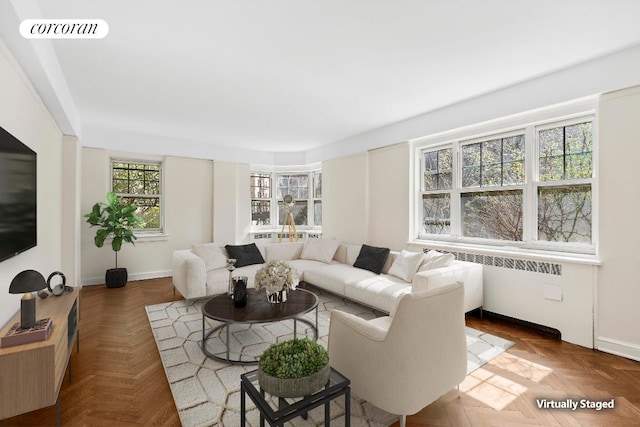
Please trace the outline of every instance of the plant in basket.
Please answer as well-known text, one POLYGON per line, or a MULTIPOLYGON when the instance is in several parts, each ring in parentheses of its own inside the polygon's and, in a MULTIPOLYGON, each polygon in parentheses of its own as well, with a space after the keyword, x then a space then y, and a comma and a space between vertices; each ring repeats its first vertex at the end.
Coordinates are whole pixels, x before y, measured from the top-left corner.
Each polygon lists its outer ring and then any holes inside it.
POLYGON ((260 387, 272 395, 282 397, 300 397, 310 395, 324 386, 328 382, 330 371, 328 352, 319 344, 306 338, 302 339, 294 339, 271 345, 268 349, 264 351, 259 360, 259 367, 258 376, 260 387))

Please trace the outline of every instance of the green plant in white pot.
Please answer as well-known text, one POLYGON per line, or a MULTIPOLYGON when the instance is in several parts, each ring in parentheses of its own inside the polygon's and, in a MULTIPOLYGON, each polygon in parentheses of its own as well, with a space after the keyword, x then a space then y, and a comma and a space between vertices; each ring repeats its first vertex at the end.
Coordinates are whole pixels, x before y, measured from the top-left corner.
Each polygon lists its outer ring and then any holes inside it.
POLYGON ((329 379, 330 371, 328 352, 321 345, 308 339, 294 339, 271 345, 260 357, 259 362, 258 379, 261 388, 272 395, 282 397, 300 397, 309 395, 324 387, 329 379))
POLYGON ((84 215, 91 227, 98 226, 94 240, 97 247, 102 248, 107 238, 112 238, 111 246, 115 254, 115 268, 106 270, 105 280, 107 287, 114 288, 124 286, 127 282, 127 272, 126 268, 118 268, 118 254, 124 242, 133 244, 136 239, 133 230, 142 223, 142 219, 136 214, 137 205, 133 204, 126 204, 113 192, 108 192, 106 198, 108 203, 97 203, 93 205, 91 212, 84 215))

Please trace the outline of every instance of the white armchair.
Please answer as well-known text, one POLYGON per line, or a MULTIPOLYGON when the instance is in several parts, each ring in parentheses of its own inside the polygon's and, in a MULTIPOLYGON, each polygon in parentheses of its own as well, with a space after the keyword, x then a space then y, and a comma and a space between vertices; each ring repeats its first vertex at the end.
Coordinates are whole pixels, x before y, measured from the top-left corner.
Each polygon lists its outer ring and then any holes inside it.
POLYGON ((331 313, 328 346, 331 366, 351 380, 352 392, 387 412, 401 415, 401 426, 406 424, 406 416, 416 413, 462 382, 466 376, 467 362, 464 311, 464 287, 460 282, 432 289, 404 295, 399 300, 393 315, 367 321, 351 314, 336 310, 331 313))

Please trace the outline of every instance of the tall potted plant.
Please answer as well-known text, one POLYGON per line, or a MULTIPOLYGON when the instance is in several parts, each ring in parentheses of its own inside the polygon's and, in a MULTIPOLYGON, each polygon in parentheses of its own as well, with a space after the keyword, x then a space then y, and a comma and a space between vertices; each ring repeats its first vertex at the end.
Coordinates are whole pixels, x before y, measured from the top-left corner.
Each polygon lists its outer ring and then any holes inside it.
POLYGON ((121 249, 123 241, 134 244, 135 237, 133 229, 142 223, 142 219, 135 213, 137 208, 136 204, 124 204, 121 199, 113 192, 109 192, 106 196, 108 203, 103 203, 99 202, 94 205, 91 212, 85 215, 89 224, 98 227, 94 241, 97 247, 101 248, 107 238, 112 237, 111 246, 115 254, 115 268, 106 270, 105 281, 107 287, 112 288, 122 287, 127 284, 128 277, 126 268, 118 268, 118 259, 117 254, 121 249))

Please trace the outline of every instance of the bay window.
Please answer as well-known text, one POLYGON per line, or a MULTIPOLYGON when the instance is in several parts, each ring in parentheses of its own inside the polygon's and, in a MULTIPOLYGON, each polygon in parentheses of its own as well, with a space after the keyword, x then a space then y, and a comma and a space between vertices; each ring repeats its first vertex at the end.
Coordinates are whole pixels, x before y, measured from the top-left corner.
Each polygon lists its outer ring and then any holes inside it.
POLYGON ((286 172, 254 171, 250 175, 251 211, 251 225, 257 229, 272 228, 278 228, 284 224, 287 213, 291 212, 295 225, 303 228, 320 227, 322 223, 322 205, 321 170, 306 172, 286 172), (283 200, 285 195, 291 195, 293 199, 293 206, 285 206, 283 200))

